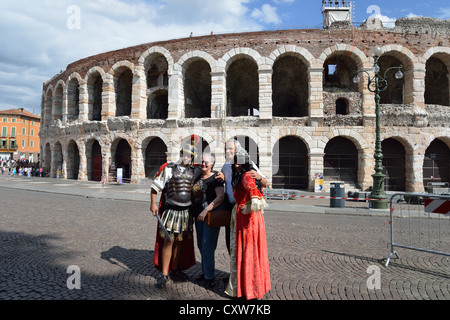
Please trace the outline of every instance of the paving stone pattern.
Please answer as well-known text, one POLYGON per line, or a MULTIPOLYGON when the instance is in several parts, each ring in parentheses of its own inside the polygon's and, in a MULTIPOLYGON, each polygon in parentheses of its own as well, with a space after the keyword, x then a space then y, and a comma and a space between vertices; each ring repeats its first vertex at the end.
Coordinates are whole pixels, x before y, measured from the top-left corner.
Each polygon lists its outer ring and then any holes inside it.
MULTIPOLYGON (((161 290, 154 287, 159 273, 152 264, 156 226, 156 220, 149 212, 149 203, 144 201, 132 201, 69 195, 54 193, 44 188, 45 182, 35 184, 35 191, 5 187, 6 178, 0 177, 0 192, 2 196, 0 219, 0 300, 116 300, 161 300, 174 299, 203 300, 227 300, 222 279, 229 270, 229 262, 222 228, 216 253, 216 286, 210 290, 200 281, 195 280, 201 272, 199 251, 196 247, 197 264, 188 270, 189 280, 185 282, 174 282, 161 290), (67 272, 68 266, 77 265, 81 271, 81 289, 68 289, 67 280, 73 274, 67 272)), ((335 214, 302 213, 300 203, 297 212, 289 210, 266 211, 265 216, 268 242, 272 289, 262 300, 450 300, 450 260, 445 256, 399 249, 400 259, 392 259, 388 267, 384 267, 383 263, 389 253, 389 225, 384 217, 345 213, 335 214), (367 270, 372 264, 380 268, 381 289, 368 289, 367 282, 371 274, 367 270)), ((70 188, 71 182, 60 183, 59 188, 70 188)))

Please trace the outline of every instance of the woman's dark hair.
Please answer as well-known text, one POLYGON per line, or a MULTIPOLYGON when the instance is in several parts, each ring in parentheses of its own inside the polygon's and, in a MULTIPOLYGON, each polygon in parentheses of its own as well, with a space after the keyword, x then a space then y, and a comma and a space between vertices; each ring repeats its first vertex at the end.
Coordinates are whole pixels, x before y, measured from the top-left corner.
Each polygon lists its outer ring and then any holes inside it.
MULTIPOLYGON (((232 185, 233 189, 236 189, 240 182, 244 173, 255 169, 253 165, 249 155, 247 154, 236 154, 233 159, 234 161, 232 165, 232 185), (238 164, 241 165, 241 172, 237 171, 234 164, 238 164)), ((257 186, 260 190, 261 188, 261 183, 260 181, 256 181, 257 186)))

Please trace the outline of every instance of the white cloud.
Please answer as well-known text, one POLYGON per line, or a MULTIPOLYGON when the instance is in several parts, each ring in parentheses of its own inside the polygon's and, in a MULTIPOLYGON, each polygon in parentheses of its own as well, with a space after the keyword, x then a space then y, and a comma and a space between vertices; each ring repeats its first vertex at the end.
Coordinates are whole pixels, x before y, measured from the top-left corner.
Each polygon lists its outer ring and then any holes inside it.
POLYGON ((274 3, 278 4, 289 3, 287 4, 293 3, 296 1, 294 0, 273 0, 274 3))
POLYGON ((370 17, 374 18, 377 18, 381 20, 383 24, 384 27, 389 28, 393 28, 395 27, 395 23, 397 19, 396 18, 392 18, 378 13, 378 14, 373 15, 370 17))
POLYGON ((441 8, 443 7, 439 8, 438 13, 438 17, 441 19, 450 19, 450 7, 446 8, 441 8))
POLYGON ((15 104, 28 110, 40 110, 42 83, 66 68, 68 64, 91 55, 145 43, 176 38, 187 37, 192 31, 194 35, 205 35, 213 31, 217 33, 262 30, 264 21, 277 21, 276 10, 272 7, 263 7, 263 16, 257 19, 251 16, 250 3, 254 0, 226 0, 220 1, 198 0, 139 0, 135 1, 123 0, 100 0, 96 1, 82 0, 37 1, 33 0, 0 0, 0 9, 2 16, 0 23, 0 82, 0 110, 15 104), (69 6, 75 6, 78 11, 68 11, 69 6), (73 29, 74 23, 80 24, 73 29))
POLYGON ((255 8, 252 12, 251 16, 265 24, 269 24, 271 23, 276 24, 281 22, 281 20, 277 13, 277 8, 272 6, 268 4, 264 4, 261 8, 262 9, 255 8))

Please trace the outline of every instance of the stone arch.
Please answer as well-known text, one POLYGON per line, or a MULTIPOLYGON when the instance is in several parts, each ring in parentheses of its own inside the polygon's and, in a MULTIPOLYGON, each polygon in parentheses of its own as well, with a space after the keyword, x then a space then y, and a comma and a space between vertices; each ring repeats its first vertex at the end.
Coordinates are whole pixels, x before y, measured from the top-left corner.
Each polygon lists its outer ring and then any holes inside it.
POLYGON ((450 158, 449 137, 439 138, 441 137, 436 137, 425 147, 426 149, 424 154, 423 169, 423 184, 424 188, 427 188, 429 183, 437 182, 442 183, 450 183, 450 158))
POLYGON ((195 51, 184 55, 176 66, 180 65, 183 84, 183 89, 184 96, 183 103, 185 118, 209 118, 211 114, 212 82, 211 72, 215 66, 215 61, 211 56, 200 51, 195 51))
POLYGON ((259 115, 259 70, 260 54, 250 48, 240 48, 243 50, 233 49, 226 53, 222 59, 225 63, 226 83, 226 97, 227 115, 232 116, 259 115))
POLYGON ((450 48, 437 47, 429 49, 424 55, 423 58, 425 65, 425 89, 424 96, 425 104, 433 104, 446 106, 450 106, 450 48))
MULTIPOLYGON (((284 117, 300 117, 309 115, 308 106, 310 87, 310 83, 308 74, 308 70, 311 66, 311 64, 304 55, 299 52, 281 50, 280 48, 281 53, 276 56, 272 53, 274 60, 271 66, 272 70, 272 115, 284 117)), ((276 50, 277 54, 280 51, 276 50)))
POLYGON ((103 83, 108 80, 106 78, 106 73, 100 66, 95 66, 88 70, 85 77, 84 81, 87 85, 88 99, 88 120, 101 121, 101 116, 103 104, 102 97, 103 87, 103 83))
POLYGON ((234 48, 229 51, 222 56, 218 61, 218 66, 222 66, 226 73, 232 63, 238 59, 243 57, 247 57, 255 62, 259 69, 266 61, 265 57, 262 57, 256 50, 249 48, 234 48))
POLYGON ((279 138, 273 147, 272 158, 272 184, 273 188, 298 189, 306 190, 309 186, 309 153, 307 144, 301 137, 294 135, 286 135, 279 138))
POLYGON ((154 177, 155 173, 159 170, 160 166, 167 162, 167 153, 168 149, 167 145, 164 140, 154 134, 153 136, 146 137, 142 143, 142 154, 144 165, 145 177, 150 178, 150 179, 154 177))
POLYGON ((124 181, 131 181, 133 170, 132 165, 133 143, 129 141, 128 137, 124 137, 121 135, 117 135, 111 144, 111 159, 115 164, 115 169, 116 171, 112 173, 117 177, 117 169, 122 167, 123 171, 123 177, 122 175, 124 181))
POLYGON ((353 130, 347 129, 334 129, 324 136, 321 140, 325 145, 332 139, 339 136, 346 138, 354 142, 358 150, 358 152, 362 153, 365 149, 369 148, 369 145, 359 132, 353 130))
POLYGON ((79 176, 80 160, 80 150, 78 142, 73 139, 69 139, 69 140, 66 146, 67 161, 66 166, 66 175, 67 179, 73 179, 78 180, 79 176))
POLYGON ((64 173, 63 170, 63 164, 64 154, 63 150, 64 150, 62 143, 58 140, 51 145, 52 164, 51 166, 50 177, 55 178, 64 173))
POLYGON ((101 181, 103 174, 103 156, 102 151, 104 147, 102 146, 101 142, 94 137, 89 137, 85 142, 85 149, 87 168, 87 176, 88 180, 101 181))
POLYGON ((169 99, 169 78, 173 71, 173 59, 168 51, 161 47, 152 47, 144 52, 139 59, 138 66, 141 71, 141 80, 143 84, 143 90, 145 90, 144 99, 146 107, 146 119, 166 119, 168 115, 169 99))
POLYGON ((168 65, 168 69, 167 71, 169 76, 173 74, 174 66, 174 61, 172 56, 171 55, 170 51, 169 51, 163 47, 157 46, 153 46, 148 49, 142 53, 138 60, 138 63, 143 69, 147 60, 152 54, 157 53, 161 54, 162 55, 166 58, 168 65))
MULTIPOLYGON (((380 63, 384 60, 390 58, 392 66, 399 66, 398 64, 402 65, 403 78, 399 80, 394 78, 396 71, 392 70, 386 75, 389 85, 388 89, 380 94, 381 98, 381 103, 409 104, 414 102, 414 92, 418 89, 414 84, 415 79, 423 76, 417 71, 425 69, 421 64, 414 62, 417 60, 413 53, 408 49, 400 45, 394 45, 388 45, 381 47, 380 63)), ((380 64, 381 69, 380 72, 384 73, 383 66, 380 64)), ((391 66, 391 65, 387 65, 385 69, 391 66)), ((420 80, 424 83, 424 79, 420 80)))
POLYGON ((44 145, 43 150, 43 168, 45 176, 49 176, 51 169, 51 162, 52 156, 51 151, 51 147, 49 142, 48 142, 44 145))
POLYGON ((115 116, 131 116, 132 102, 132 94, 134 70, 134 64, 128 61, 119 61, 113 65, 109 73, 113 76, 114 87, 116 107, 115 116))
POLYGON ((76 72, 74 72, 68 77, 66 86, 67 98, 67 110, 64 111, 67 115, 67 120, 75 120, 78 118, 80 111, 80 87, 84 82, 81 76, 76 72))
POLYGON ((65 87, 66 87, 63 80, 59 80, 55 86, 54 94, 53 95, 52 116, 52 120, 61 120, 62 122, 64 110, 63 109, 63 103, 65 96, 65 87))
POLYGON ((268 57, 267 62, 268 66, 273 69, 274 64, 278 59, 287 55, 298 57, 302 62, 306 64, 308 68, 314 68, 322 66, 317 66, 316 58, 306 49, 301 47, 290 45, 281 45, 276 50, 272 51, 268 57))
POLYGON ((348 44, 338 44, 325 49, 320 55, 316 62, 316 67, 321 68, 324 64, 326 60, 334 54, 339 53, 343 53, 354 59, 356 63, 358 70, 371 64, 368 61, 367 56, 358 48, 348 44))
POLYGON ((174 70, 178 71, 185 72, 185 71, 191 63, 199 59, 201 59, 207 62, 212 70, 216 68, 217 62, 212 55, 200 50, 193 50, 181 56, 177 63, 174 66, 174 70))
POLYGON ((45 97, 44 108, 44 117, 43 121, 46 126, 50 125, 52 120, 53 98, 53 88, 51 84, 50 86, 48 86, 44 96, 45 97))
POLYGON ((320 55, 318 62, 322 62, 323 74, 323 86, 331 88, 341 88, 350 91, 357 92, 363 89, 353 82, 354 72, 362 69, 365 65, 367 58, 363 52, 357 48, 344 44, 339 44, 328 48, 320 55))

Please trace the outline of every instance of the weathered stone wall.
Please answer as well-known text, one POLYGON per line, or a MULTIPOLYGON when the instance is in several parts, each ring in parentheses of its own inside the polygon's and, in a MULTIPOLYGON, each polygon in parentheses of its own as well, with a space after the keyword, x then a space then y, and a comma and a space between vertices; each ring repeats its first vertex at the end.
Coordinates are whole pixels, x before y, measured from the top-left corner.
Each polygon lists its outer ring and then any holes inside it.
POLYGON ((435 139, 440 139, 450 146, 449 106, 426 105, 424 99, 426 62, 431 58, 438 58, 450 71, 450 44, 448 34, 448 22, 413 18, 400 20, 394 29, 383 28, 377 21, 368 21, 356 30, 343 26, 326 30, 287 30, 205 36, 150 43, 88 57, 68 65, 66 70, 44 83, 42 103, 41 154, 47 166, 51 164, 53 173, 57 164, 67 167, 68 147, 71 141, 75 141, 80 151, 79 179, 88 180, 89 155, 93 140, 97 140, 101 146, 103 175, 109 175, 109 169, 119 139, 125 139, 131 147, 132 182, 136 182, 145 177, 144 158, 146 148, 154 137, 160 138, 167 147, 168 161, 176 161, 181 141, 194 133, 205 139, 217 156, 217 169, 224 163, 223 143, 233 136, 249 136, 258 146, 260 168, 269 179, 275 174, 272 159, 277 141, 286 136, 297 136, 306 146, 308 153, 308 185, 311 190, 314 185, 314 173, 324 171, 324 151, 328 142, 335 137, 345 137, 354 143, 358 152, 357 187, 365 189, 371 186, 374 163, 375 117, 374 95, 366 87, 368 78, 363 72, 357 91, 324 88, 324 63, 331 57, 350 59, 356 68, 372 73, 373 58, 368 53, 373 46, 380 45, 384 55, 396 58, 403 66, 404 77, 403 104, 385 104, 381 105, 382 139, 397 138, 406 148, 406 187, 408 191, 423 191, 422 174, 421 169, 426 148, 435 139), (274 63, 285 56, 297 57, 307 74, 304 92, 308 106, 308 115, 300 117, 272 116, 274 63), (227 82, 229 67, 244 57, 256 65, 256 79, 248 85, 257 87, 258 116, 223 117, 229 101, 227 82), (210 69, 211 78, 210 117, 190 118, 185 117, 186 94, 192 95, 191 91, 185 91, 187 67, 196 61, 205 61, 210 69), (163 58, 167 66, 167 83, 156 73, 153 85, 167 91, 168 107, 168 119, 147 119, 146 113, 150 91, 147 79, 150 60, 156 56, 163 58), (124 69, 132 72, 131 111, 129 116, 116 117, 118 93, 121 89, 116 85, 124 69), (102 106, 101 121, 92 121, 93 103, 93 75, 101 75, 103 82, 101 97, 102 106), (337 98, 346 98, 349 103, 348 115, 336 115, 335 104, 337 98), (78 84, 79 96, 75 103, 67 86, 75 78, 78 84), (78 118, 73 111, 74 105, 78 105, 78 118))

